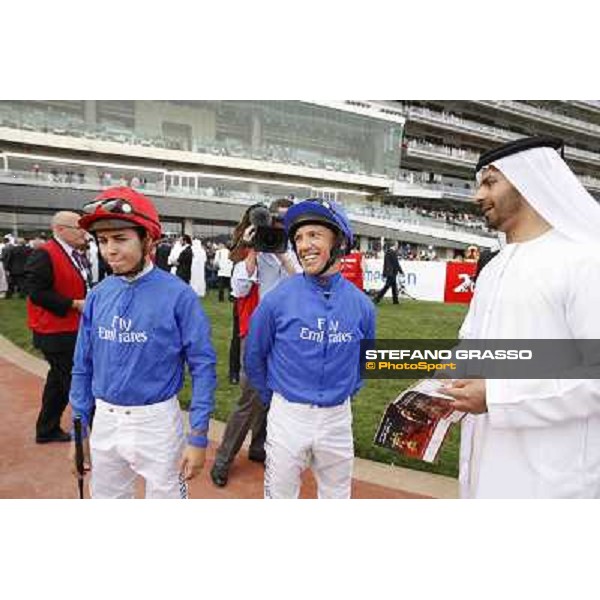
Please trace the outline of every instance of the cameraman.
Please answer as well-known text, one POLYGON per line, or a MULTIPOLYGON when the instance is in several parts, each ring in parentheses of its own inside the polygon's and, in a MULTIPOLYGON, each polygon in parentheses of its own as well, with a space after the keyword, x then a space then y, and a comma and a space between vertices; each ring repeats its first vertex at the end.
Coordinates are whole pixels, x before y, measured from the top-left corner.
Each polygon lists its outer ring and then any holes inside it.
MULTIPOLYGON (((301 272, 301 268, 295 255, 288 242, 286 251, 281 253, 264 252, 258 251, 255 247, 257 227, 266 226, 283 230, 283 218, 293 202, 287 199, 279 199, 272 202, 269 208, 270 218, 266 219, 264 207, 260 204, 250 207, 234 233, 231 255, 235 263, 231 283, 233 296, 238 299, 245 298, 252 292, 253 284, 258 286, 259 302, 283 280, 291 275, 301 272), (237 263, 235 257, 241 254, 246 257, 237 263)), ((253 430, 248 457, 252 461, 261 462, 265 461, 266 416, 268 408, 263 405, 255 389, 250 385, 243 370, 240 381, 241 394, 236 408, 229 418, 220 446, 217 451, 211 475, 214 484, 220 487, 227 485, 230 466, 242 445, 248 431, 253 430)), ((245 346, 245 335, 241 335, 241 349, 242 365, 245 346)), ((248 329, 240 322, 240 330, 244 333, 248 329)))

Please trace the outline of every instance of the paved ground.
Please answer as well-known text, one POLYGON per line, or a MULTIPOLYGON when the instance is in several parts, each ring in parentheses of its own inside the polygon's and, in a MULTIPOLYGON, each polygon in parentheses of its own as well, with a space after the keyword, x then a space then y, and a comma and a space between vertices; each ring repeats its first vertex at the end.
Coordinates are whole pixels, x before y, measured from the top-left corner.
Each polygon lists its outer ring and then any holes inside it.
MULTIPOLYGON (((67 458, 68 444, 55 444, 37 445, 34 440, 34 430, 46 369, 44 362, 25 353, 0 336, 0 459, 0 498, 77 498, 77 485, 69 471, 67 458)), ((356 459, 352 491, 352 498, 422 498, 427 497, 450 498, 457 496, 457 482, 452 479, 356 459)), ((190 487, 190 498, 262 498, 263 466, 247 460, 244 449, 232 467, 229 484, 224 488, 218 488, 213 485, 208 474, 223 427, 222 423, 212 421, 211 425, 207 467, 190 487)), ((315 482, 311 474, 305 473, 301 496, 305 498, 316 498, 315 482)), ((67 410, 63 426, 69 430, 69 415, 67 410)))

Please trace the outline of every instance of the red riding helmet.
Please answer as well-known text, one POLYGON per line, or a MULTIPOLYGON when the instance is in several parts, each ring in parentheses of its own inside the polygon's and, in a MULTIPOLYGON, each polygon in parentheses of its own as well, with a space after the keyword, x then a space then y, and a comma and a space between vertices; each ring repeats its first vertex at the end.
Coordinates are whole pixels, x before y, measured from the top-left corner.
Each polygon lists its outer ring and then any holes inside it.
POLYGON ((113 187, 105 190, 92 201, 82 207, 84 213, 79 222, 80 227, 90 232, 101 230, 116 229, 135 227, 140 227, 146 230, 151 238, 157 240, 161 237, 161 226, 158 214, 154 205, 150 199, 129 187, 113 187))

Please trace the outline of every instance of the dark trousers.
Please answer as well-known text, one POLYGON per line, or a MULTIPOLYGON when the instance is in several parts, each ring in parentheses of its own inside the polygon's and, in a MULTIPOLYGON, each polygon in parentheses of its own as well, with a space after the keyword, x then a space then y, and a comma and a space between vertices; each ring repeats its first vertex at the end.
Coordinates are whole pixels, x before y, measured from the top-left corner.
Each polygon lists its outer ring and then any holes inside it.
POLYGON ((6 294, 6 298, 10 298, 14 293, 18 292, 21 298, 26 296, 25 287, 25 278, 24 274, 7 274, 7 278, 8 288, 6 294))
MULTIPOLYGON (((263 454, 266 435, 266 420, 268 409, 261 401, 258 393, 250 384, 242 368, 240 383, 241 394, 236 407, 228 420, 221 443, 217 451, 214 464, 228 469, 241 447, 249 430, 253 431, 249 451, 253 454, 263 454)), ((241 340, 241 351, 243 356, 245 340, 241 340)))
POLYGON ((218 278, 219 297, 219 302, 223 302, 225 299, 224 291, 226 287, 230 291, 231 287, 230 286, 230 277, 220 276, 218 278))
POLYGON ((233 306, 232 334, 229 351, 229 379, 239 379, 241 366, 240 351, 239 322, 236 303, 234 301, 233 306))
POLYGON ((397 279, 395 275, 393 276, 386 276, 386 281, 384 287, 380 290, 375 298, 375 302, 379 302, 384 296, 389 288, 391 287, 392 291, 393 301, 394 304, 398 304, 398 290, 397 279))
POLYGON ((62 415, 68 403, 71 380, 71 372, 73 364, 73 351, 60 351, 54 352, 46 350, 41 350, 50 366, 42 396, 42 404, 36 425, 36 435, 42 437, 51 435, 58 432, 62 415))

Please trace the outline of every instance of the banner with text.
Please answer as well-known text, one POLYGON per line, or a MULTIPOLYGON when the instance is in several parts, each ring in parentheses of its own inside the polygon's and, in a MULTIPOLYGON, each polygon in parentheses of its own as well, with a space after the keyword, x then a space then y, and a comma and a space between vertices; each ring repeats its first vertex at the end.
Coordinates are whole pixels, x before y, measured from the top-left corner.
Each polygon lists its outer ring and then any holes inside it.
MULTIPOLYGON (((403 261, 399 261, 405 274, 398 277, 399 287, 403 287, 407 295, 417 300, 466 303, 470 302, 473 292, 473 279, 476 268, 475 263, 431 261, 403 261)), ((383 266, 383 259, 373 259, 365 260, 364 287, 365 291, 378 291, 385 285, 385 279, 382 274, 383 266)), ((392 293, 389 289, 385 297, 391 297, 392 293)))

